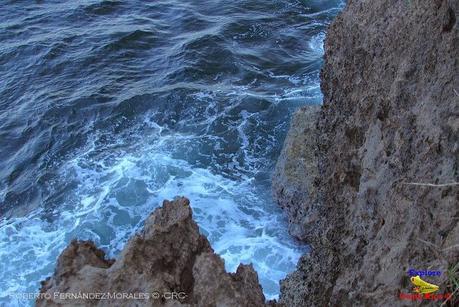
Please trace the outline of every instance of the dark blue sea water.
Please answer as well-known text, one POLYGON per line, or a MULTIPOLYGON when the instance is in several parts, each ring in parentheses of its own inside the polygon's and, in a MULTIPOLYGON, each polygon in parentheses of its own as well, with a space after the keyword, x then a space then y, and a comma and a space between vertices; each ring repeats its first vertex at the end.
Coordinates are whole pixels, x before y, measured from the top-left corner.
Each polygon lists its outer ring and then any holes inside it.
POLYGON ((23 305, 32 302, 15 301, 10 294, 38 291, 40 281, 52 273, 57 256, 72 238, 91 239, 115 257, 131 234, 141 227, 142 220, 165 199, 184 194, 191 199, 195 218, 217 252, 225 259, 227 269, 233 271, 239 262, 255 264, 267 298, 277 297, 279 290, 278 281, 291 271, 305 248, 288 236, 285 218, 271 199, 270 177, 288 127, 291 112, 301 105, 321 103, 319 72, 322 62, 324 31, 342 4, 337 0, 307 0, 97 1, 3 1, 0 7, 0 304, 23 305))

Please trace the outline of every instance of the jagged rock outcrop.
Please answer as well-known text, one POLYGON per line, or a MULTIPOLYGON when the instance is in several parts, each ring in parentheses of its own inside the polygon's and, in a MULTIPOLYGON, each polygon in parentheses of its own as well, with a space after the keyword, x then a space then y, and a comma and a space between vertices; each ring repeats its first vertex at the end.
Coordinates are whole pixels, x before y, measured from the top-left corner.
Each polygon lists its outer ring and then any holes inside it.
MULTIPOLYGON (((317 142, 318 175, 306 180, 300 172, 297 178, 275 181, 274 191, 287 190, 291 182, 294 190, 293 197, 280 196, 279 201, 297 225, 292 227, 294 236, 298 233, 313 246, 312 252, 301 259, 296 270, 282 282, 280 301, 290 306, 411 306, 414 302, 399 299, 399 294, 412 292, 407 272, 408 268, 441 270, 443 275, 430 281, 440 285, 440 293, 449 291, 446 270, 459 262, 459 103, 459 42, 457 20, 459 1, 438 0, 400 1, 374 0, 351 0, 329 28, 325 45, 325 63, 321 74, 324 104, 316 122, 317 142), (301 233, 298 229, 308 217, 295 216, 289 212, 314 212, 318 218, 301 233), (316 198, 311 198, 311 182, 315 182, 316 198), (303 195, 297 186, 298 182, 302 184, 303 195)), ((306 161, 311 156, 308 150, 290 150, 288 160, 301 162, 306 152, 306 161)), ((291 129, 296 136, 299 124, 294 121, 291 129)), ((291 140, 286 145, 296 142, 291 140)))
POLYGON ((60 255, 53 276, 42 283, 40 298, 36 302, 38 306, 205 306, 265 306, 265 299, 258 281, 258 276, 251 265, 240 265, 235 273, 226 273, 222 259, 214 253, 207 239, 199 233, 198 225, 192 220, 192 212, 187 198, 178 198, 173 201, 164 201, 163 206, 155 210, 146 221, 142 232, 130 239, 117 260, 109 260, 105 258, 105 253, 89 241, 73 241, 60 255), (95 293, 104 294, 95 299, 95 293), (83 294, 91 295, 88 300, 83 294))

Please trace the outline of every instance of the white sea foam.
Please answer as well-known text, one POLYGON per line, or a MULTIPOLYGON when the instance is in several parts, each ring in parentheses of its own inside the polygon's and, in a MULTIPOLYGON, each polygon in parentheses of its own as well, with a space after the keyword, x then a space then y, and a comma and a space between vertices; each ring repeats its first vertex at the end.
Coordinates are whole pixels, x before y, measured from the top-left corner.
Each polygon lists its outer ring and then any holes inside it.
POLYGON ((323 55, 324 51, 324 46, 325 34, 324 32, 320 32, 320 33, 312 37, 309 42, 309 46, 312 52, 318 56, 316 57, 320 57, 323 55))
MULTIPOLYGON (((5 290, 0 295, 0 299, 14 305, 23 305, 24 301, 14 301, 9 295, 22 292, 36 292, 39 286, 36 281, 41 280, 52 273, 57 256, 72 238, 91 239, 109 252, 109 256, 115 257, 130 236, 139 229, 147 215, 165 199, 171 199, 177 195, 187 196, 191 201, 195 219, 198 223, 203 233, 207 235, 213 247, 225 260, 227 270, 234 271, 239 263, 253 263, 258 273, 266 295, 273 299, 279 291, 278 281, 288 272, 293 270, 302 250, 286 233, 286 226, 280 211, 269 200, 269 191, 258 191, 251 176, 246 176, 242 179, 228 179, 207 169, 195 167, 186 160, 174 157, 180 156, 180 145, 200 138, 194 135, 175 133, 161 135, 165 129, 154 122, 147 120, 143 123, 149 126, 150 134, 144 138, 144 144, 120 144, 103 150, 98 136, 73 159, 66 162, 59 171, 63 180, 74 182, 76 187, 68 196, 64 204, 50 213, 42 209, 35 211, 24 217, 0 221, 0 260, 3 268, 0 272, 0 288, 5 290)), ((245 119, 236 128, 244 146, 248 146, 244 130, 245 119)), ((243 113, 243 119, 249 118, 250 114, 243 113)))

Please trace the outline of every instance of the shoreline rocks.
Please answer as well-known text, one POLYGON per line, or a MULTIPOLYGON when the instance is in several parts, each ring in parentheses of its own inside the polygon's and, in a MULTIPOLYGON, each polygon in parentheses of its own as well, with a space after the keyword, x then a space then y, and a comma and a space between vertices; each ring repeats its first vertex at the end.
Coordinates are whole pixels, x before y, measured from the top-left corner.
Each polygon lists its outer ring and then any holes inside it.
POLYGON ((59 257, 53 276, 42 282, 41 293, 36 302, 36 306, 59 306, 63 305, 98 306, 265 306, 265 299, 256 273, 251 265, 240 265, 235 273, 226 273, 224 266, 224 262, 212 249, 206 237, 200 234, 197 224, 193 221, 188 199, 183 197, 170 201, 164 201, 163 206, 155 210, 146 220, 142 231, 130 239, 116 260, 106 259, 105 253, 89 241, 72 241, 59 257), (92 299, 81 298, 83 294, 92 294, 92 299), (94 299, 94 293, 105 294, 94 299), (120 296, 126 294, 124 298, 120 296))

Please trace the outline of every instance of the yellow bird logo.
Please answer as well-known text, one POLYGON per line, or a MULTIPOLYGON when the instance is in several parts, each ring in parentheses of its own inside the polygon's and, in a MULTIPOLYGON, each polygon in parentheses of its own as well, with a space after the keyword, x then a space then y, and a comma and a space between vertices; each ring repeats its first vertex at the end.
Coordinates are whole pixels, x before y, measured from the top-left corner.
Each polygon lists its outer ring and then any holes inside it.
POLYGON ((435 292, 439 290, 439 288, 437 285, 431 284, 421 279, 420 276, 415 276, 410 279, 413 285, 415 286, 414 291, 417 293, 423 293, 421 294, 431 293, 435 292))

